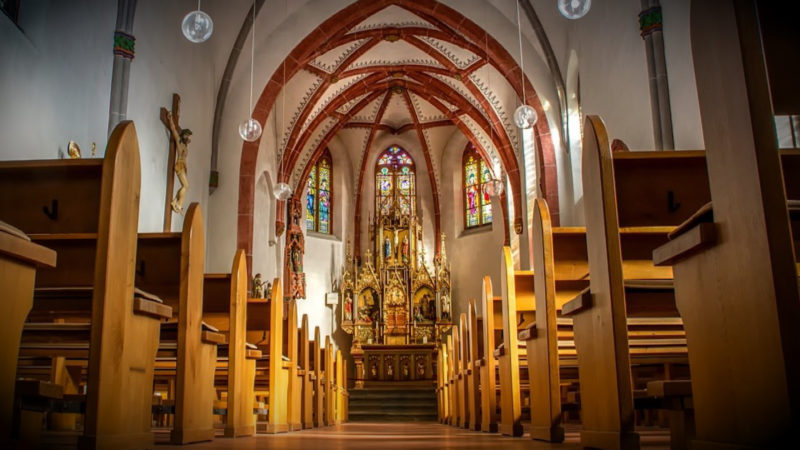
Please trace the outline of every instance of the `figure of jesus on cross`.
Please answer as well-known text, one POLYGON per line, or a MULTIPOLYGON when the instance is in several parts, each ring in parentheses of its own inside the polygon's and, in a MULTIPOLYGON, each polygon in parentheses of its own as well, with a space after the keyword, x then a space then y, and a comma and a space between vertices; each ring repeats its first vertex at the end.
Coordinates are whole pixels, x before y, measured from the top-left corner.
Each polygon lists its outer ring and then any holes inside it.
MULTIPOLYGON (((174 147, 174 157, 172 154, 170 159, 174 158, 173 170, 181 185, 174 198, 170 203, 172 210, 177 213, 183 214, 183 204, 188 186, 187 171, 187 166, 188 146, 191 141, 192 132, 188 129, 180 129, 176 124, 176 119, 173 114, 165 108, 161 108, 161 118, 165 125, 169 129, 174 147)), ((170 182, 167 187, 171 186, 170 182)))

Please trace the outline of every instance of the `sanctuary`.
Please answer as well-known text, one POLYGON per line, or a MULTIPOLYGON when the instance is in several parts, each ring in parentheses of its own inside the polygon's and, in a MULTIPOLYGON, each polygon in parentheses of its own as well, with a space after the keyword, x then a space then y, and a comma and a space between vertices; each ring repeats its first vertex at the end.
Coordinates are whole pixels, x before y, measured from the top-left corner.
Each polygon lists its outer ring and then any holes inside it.
POLYGON ((363 387, 366 381, 421 381, 433 379, 434 344, 452 327, 450 272, 443 237, 431 271, 425 261, 422 218, 417 214, 415 169, 413 160, 406 151, 397 146, 392 146, 381 154, 377 163, 375 201, 375 216, 370 222, 369 237, 371 244, 362 258, 353 258, 349 245, 341 279, 341 328, 354 336, 351 349, 356 369, 356 387, 363 387))

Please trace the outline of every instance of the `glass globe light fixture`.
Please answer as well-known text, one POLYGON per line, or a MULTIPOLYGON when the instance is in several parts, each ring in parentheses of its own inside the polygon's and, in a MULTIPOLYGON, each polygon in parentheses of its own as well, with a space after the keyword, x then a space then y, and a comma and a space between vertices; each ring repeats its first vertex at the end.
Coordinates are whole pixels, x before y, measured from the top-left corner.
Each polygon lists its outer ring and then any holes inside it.
POLYGON ((262 127, 258 121, 251 117, 239 125, 239 133, 242 139, 248 142, 253 142, 257 140, 261 136, 262 132, 262 127))
POLYGON ((591 5, 591 0, 558 0, 558 9, 563 16, 568 19, 575 20, 582 18, 589 12, 591 5))
POLYGON ((292 189, 287 183, 283 182, 278 182, 274 187, 273 193, 276 199, 281 201, 285 201, 289 199, 292 195, 292 189))
POLYGON ((189 12, 183 19, 181 28, 184 35, 188 40, 194 43, 202 43, 209 39, 213 32, 213 22, 210 16, 199 9, 189 12))
POLYGON ((504 191, 504 185, 502 181, 498 179, 493 179, 483 184, 483 190, 484 194, 490 197, 499 197, 504 191))
POLYGON ((538 119, 538 115, 533 107, 524 104, 517 108, 514 114, 514 120, 517 126, 522 129, 528 129, 534 126, 538 119))

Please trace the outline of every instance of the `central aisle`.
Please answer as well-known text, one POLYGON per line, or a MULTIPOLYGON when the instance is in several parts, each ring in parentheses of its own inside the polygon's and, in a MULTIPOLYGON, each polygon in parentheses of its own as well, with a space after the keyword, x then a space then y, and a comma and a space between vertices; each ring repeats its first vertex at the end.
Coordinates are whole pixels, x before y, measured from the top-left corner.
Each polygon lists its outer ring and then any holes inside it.
MULTIPOLYGON (((192 445, 191 449, 235 449, 239 450, 252 449, 308 449, 312 450, 333 449, 360 449, 369 450, 459 448, 487 449, 492 448, 514 449, 579 448, 577 430, 567 430, 567 440, 566 444, 554 445, 533 441, 526 437, 520 438, 510 438, 488 433, 472 432, 434 423, 349 423, 336 426, 277 435, 266 435, 260 434, 254 437, 231 439, 218 438, 213 442, 192 445)), ((662 433, 649 435, 645 431, 642 435, 642 448, 669 448, 668 437, 662 433)), ((159 449, 184 449, 187 447, 159 446, 159 449)))

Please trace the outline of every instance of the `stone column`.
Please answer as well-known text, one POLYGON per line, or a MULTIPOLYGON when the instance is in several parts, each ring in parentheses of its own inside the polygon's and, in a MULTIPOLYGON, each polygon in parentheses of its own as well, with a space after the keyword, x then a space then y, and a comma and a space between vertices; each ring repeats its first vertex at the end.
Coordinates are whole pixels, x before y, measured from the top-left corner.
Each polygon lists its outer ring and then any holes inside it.
POLYGON ((670 99, 665 56, 662 23, 662 12, 659 0, 641 0, 643 10, 639 15, 639 23, 642 37, 645 43, 650 86, 655 148, 661 150, 674 150, 674 141, 672 125, 670 99))
POLYGON ((130 77, 130 64, 134 57, 135 38, 132 33, 133 23, 137 0, 118 0, 118 7, 113 49, 114 59, 112 74, 111 93, 110 101, 108 133, 110 133, 118 123, 126 119, 127 111, 128 88, 130 77))

